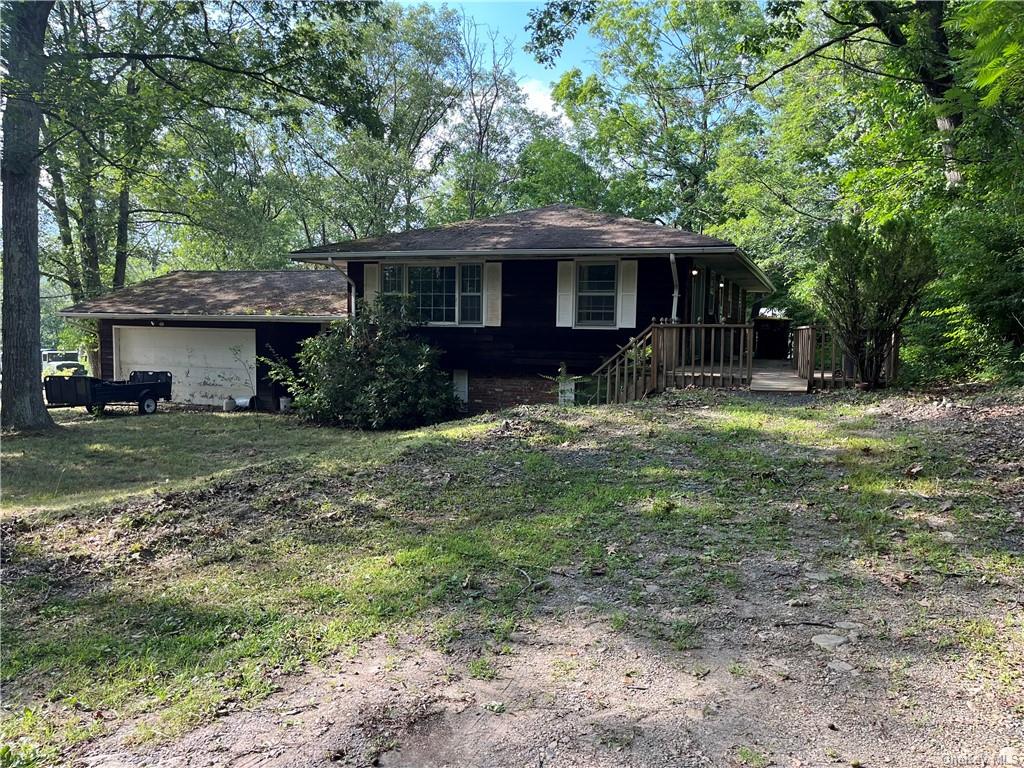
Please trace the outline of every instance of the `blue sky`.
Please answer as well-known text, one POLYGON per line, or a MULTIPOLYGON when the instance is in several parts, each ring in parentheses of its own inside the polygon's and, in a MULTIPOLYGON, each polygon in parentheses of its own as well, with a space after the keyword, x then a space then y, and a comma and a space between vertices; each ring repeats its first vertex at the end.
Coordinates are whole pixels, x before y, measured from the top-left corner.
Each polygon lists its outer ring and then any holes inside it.
POLYGON ((501 35, 513 41, 516 53, 512 66, 521 79, 521 86, 529 98, 531 106, 539 111, 550 111, 550 86, 564 72, 575 67, 587 72, 593 71, 596 57, 596 47, 584 27, 564 48, 561 56, 554 67, 547 69, 522 49, 529 39, 529 35, 525 28, 529 20, 528 11, 544 4, 541 0, 524 0, 520 2, 505 0, 465 0, 461 2, 444 2, 440 0, 426 0, 429 5, 446 5, 451 8, 464 11, 479 24, 498 30, 501 35))

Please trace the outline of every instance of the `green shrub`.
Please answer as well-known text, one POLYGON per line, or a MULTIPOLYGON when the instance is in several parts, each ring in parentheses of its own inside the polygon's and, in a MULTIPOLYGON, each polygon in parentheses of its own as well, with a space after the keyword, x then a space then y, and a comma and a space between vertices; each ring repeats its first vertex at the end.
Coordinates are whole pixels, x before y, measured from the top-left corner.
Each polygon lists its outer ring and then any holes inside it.
POLYGON ((297 355, 298 372, 283 360, 268 360, 270 378, 285 385, 293 398, 293 408, 312 422, 378 430, 408 428, 442 420, 454 414, 458 405, 449 375, 438 367, 439 353, 412 333, 411 313, 404 301, 383 296, 376 304, 354 317, 332 324, 327 331, 306 340, 297 355))
POLYGON ((1001 340, 990 327, 978 321, 964 304, 948 306, 941 303, 944 297, 927 297, 919 311, 906 322, 900 353, 900 382, 908 386, 917 386, 958 382, 978 382, 1015 381, 1024 376, 1024 361, 1019 350, 1015 350, 1011 342, 1001 340))
POLYGON ((934 246, 911 218, 889 220, 877 228, 870 228, 857 218, 850 223, 836 222, 827 229, 818 248, 819 266, 814 277, 813 291, 822 311, 843 349, 855 362, 859 380, 873 386, 880 383, 894 336, 920 300, 925 289, 937 274, 934 246))

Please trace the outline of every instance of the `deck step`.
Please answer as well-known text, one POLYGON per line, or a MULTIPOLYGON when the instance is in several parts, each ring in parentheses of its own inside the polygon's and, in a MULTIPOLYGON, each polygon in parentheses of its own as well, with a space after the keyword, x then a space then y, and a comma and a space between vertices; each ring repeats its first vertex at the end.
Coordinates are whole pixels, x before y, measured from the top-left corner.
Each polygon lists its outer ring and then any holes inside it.
POLYGON ((750 386, 750 391, 757 392, 772 392, 807 393, 809 389, 807 380, 802 378, 792 371, 783 369, 773 370, 763 370, 754 369, 750 386))

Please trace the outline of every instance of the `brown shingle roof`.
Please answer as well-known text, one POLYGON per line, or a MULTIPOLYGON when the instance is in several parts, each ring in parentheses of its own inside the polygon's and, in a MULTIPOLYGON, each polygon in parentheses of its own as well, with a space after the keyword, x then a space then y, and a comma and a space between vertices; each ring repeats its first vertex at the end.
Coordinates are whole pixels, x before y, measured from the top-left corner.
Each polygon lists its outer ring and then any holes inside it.
POLYGON ((221 317, 233 316, 272 317, 337 317, 346 315, 348 286, 345 277, 335 269, 309 270, 296 269, 275 271, 178 271, 137 283, 102 297, 78 303, 61 311, 62 315, 183 315, 221 317))
POLYGON ((733 247, 727 241, 634 219, 559 204, 487 218, 467 221, 436 227, 330 244, 292 252, 295 257, 323 254, 370 254, 380 252, 464 251, 481 252, 497 251, 516 252, 539 250, 607 250, 628 251, 633 249, 714 248, 733 247))

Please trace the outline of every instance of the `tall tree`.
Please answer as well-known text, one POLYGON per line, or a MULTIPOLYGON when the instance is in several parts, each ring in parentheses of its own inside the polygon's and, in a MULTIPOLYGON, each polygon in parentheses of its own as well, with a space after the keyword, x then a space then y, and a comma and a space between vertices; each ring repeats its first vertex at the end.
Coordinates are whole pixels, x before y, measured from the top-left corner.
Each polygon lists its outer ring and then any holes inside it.
POLYGON ((170 115, 183 121, 200 111, 244 113, 254 117, 281 109, 295 113, 312 103, 321 103, 343 122, 361 117, 372 123, 353 63, 354 22, 373 12, 374 4, 297 2, 285 5, 226 2, 210 3, 145 4, 128 0, 63 4, 53 26, 55 46, 51 52, 43 49, 54 3, 14 3, 4 6, 5 55, 12 86, 4 111, 4 346, 3 412, 8 429, 50 424, 41 400, 38 353, 38 227, 37 200, 40 155, 47 155, 55 173, 51 184, 60 199, 53 199, 65 269, 57 274, 73 290, 93 295, 105 288, 104 254, 112 258, 111 284, 126 280, 133 184, 139 175, 138 155, 170 115), (131 118, 132 111, 158 102, 145 99, 147 83, 169 102, 168 112, 139 110, 146 119, 156 113, 158 123, 147 126, 131 118), (48 145, 39 146, 41 113, 47 114, 48 145), (104 205, 103 195, 109 184, 111 205, 104 205), (71 250, 79 248, 80 259, 72 265, 71 250), (34 320, 19 323, 14 314, 34 320))
POLYGON ((611 188, 625 211, 643 218, 654 218, 699 232, 718 220, 720 199, 707 177, 715 165, 719 146, 727 126, 746 119, 747 102, 738 86, 744 73, 737 46, 745 33, 760 22, 760 12, 754 2, 718 3, 709 1, 654 3, 643 0, 600 0, 595 7, 590 29, 600 42, 600 73, 584 77, 578 69, 566 73, 557 85, 554 96, 583 133, 583 146, 616 178, 611 188))
POLYGON ((388 24, 365 30, 360 42, 361 52, 358 63, 370 93, 370 102, 379 124, 344 131, 329 116, 312 114, 295 136, 318 178, 325 179, 335 193, 327 212, 327 226, 335 230, 329 239, 383 234, 393 228, 408 228, 421 221, 421 201, 432 179, 452 149, 443 129, 453 120, 464 86, 459 57, 459 17, 453 11, 422 6, 407 8, 389 3, 384 10, 388 24), (342 225, 338 232, 335 221, 342 225))
POLYGON ((943 170, 948 187, 957 188, 963 180, 962 165, 957 155, 958 131, 965 118, 958 95, 965 83, 959 82, 955 56, 949 32, 953 7, 943 0, 871 0, 867 2, 843 0, 822 5, 791 0, 777 0, 768 4, 767 11, 773 23, 748 38, 747 52, 761 52, 783 44, 789 51, 783 61, 751 77, 748 87, 755 89, 765 85, 779 74, 811 58, 831 60, 857 71, 917 86, 931 103, 933 125, 937 131, 944 159, 943 170), (878 47, 878 42, 884 45, 883 54, 867 65, 858 62, 847 53, 858 46, 878 47))
POLYGON ((614 205, 608 197, 608 183, 587 161, 584 157, 561 140, 550 136, 539 136, 524 147, 517 159, 517 170, 510 190, 515 208, 531 208, 561 203, 597 210, 601 209, 616 212, 614 205))
POLYGON ((465 86, 460 111, 461 119, 454 128, 455 142, 461 147, 454 158, 456 195, 464 202, 465 214, 457 218, 472 219, 501 211, 500 191, 509 181, 505 172, 511 165, 515 140, 511 126, 519 124, 524 116, 524 97, 517 84, 511 65, 513 50, 511 42, 501 40, 496 30, 484 29, 463 15, 460 54, 465 86))
POLYGON ((44 44, 47 21, 54 2, 4 3, 0 9, 3 20, 4 61, 7 71, 6 103, 4 108, 2 169, 3 299, 2 384, 0 421, 5 429, 38 429, 53 425, 41 397, 40 311, 38 256, 38 211, 37 192, 40 170, 39 145, 42 117, 39 101, 46 75, 44 44))

